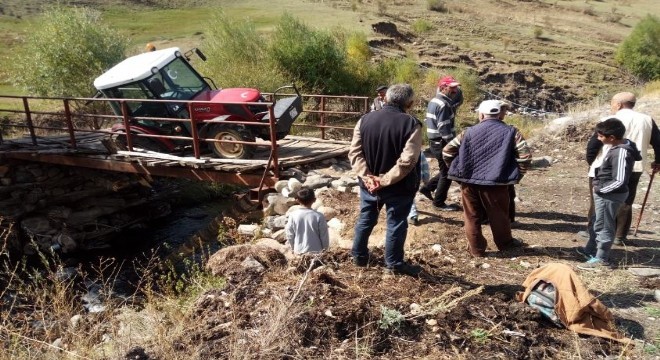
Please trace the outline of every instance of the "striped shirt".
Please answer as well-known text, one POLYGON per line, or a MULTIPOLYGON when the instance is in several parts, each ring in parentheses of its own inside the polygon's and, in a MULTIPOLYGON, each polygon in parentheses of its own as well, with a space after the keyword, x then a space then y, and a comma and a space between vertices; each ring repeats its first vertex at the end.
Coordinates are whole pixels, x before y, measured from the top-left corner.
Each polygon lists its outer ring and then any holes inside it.
POLYGON ((429 140, 433 140, 438 141, 442 139, 447 142, 454 138, 456 134, 454 119, 455 119, 455 109, 451 106, 452 100, 448 97, 440 92, 428 103, 425 121, 427 128, 427 133, 429 140))

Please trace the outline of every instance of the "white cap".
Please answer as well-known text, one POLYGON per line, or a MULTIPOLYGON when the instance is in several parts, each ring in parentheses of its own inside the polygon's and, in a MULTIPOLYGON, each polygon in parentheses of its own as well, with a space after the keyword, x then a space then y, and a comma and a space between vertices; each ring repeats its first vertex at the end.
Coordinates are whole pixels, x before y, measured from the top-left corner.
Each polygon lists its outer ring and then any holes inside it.
POLYGON ((489 115, 493 115, 498 114, 501 112, 501 108, 505 105, 505 103, 499 100, 486 100, 481 103, 478 108, 478 112, 482 114, 489 115))

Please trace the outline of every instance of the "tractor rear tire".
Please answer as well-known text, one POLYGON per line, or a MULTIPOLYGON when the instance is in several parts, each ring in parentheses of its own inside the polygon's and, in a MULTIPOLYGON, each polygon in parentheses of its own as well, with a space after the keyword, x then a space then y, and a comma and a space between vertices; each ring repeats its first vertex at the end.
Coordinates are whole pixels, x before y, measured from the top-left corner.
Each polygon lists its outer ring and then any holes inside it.
MULTIPOLYGON (((228 159, 249 159, 254 155, 255 147, 250 145, 230 143, 209 142, 209 147, 214 154, 218 157, 228 159)), ((255 142, 255 136, 248 130, 235 127, 225 126, 215 126, 209 131, 210 138, 217 140, 240 141, 251 142, 255 142)))

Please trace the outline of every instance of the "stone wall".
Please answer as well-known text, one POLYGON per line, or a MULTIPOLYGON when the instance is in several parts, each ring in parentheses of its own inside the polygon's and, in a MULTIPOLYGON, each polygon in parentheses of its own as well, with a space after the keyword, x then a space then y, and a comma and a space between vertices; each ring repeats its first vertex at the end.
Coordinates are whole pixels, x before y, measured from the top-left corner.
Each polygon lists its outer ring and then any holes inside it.
POLYGON ((62 166, 31 162, 16 162, 2 161, 0 165, 0 226, 4 234, 3 242, 9 249, 27 254, 34 253, 36 247, 42 250, 54 250, 68 253, 77 250, 87 250, 107 246, 107 240, 109 236, 129 226, 169 213, 169 204, 157 200, 162 193, 158 194, 151 188, 152 184, 139 175, 62 166))

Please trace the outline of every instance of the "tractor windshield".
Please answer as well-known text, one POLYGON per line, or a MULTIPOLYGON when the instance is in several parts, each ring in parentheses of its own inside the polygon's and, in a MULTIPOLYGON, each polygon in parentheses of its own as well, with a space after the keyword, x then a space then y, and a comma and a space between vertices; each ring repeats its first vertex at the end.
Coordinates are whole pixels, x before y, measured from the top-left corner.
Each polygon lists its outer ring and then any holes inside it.
MULTIPOLYGON (((182 58, 177 57, 173 61, 156 71, 150 76, 142 80, 103 90, 104 95, 109 98, 122 99, 152 99, 175 100, 192 100, 201 92, 210 90, 208 83, 182 58)), ((166 104, 152 102, 126 101, 131 116, 171 117, 188 118, 188 113, 185 104, 170 103, 166 104)), ((116 114, 121 114, 120 103, 110 102, 116 114)))

